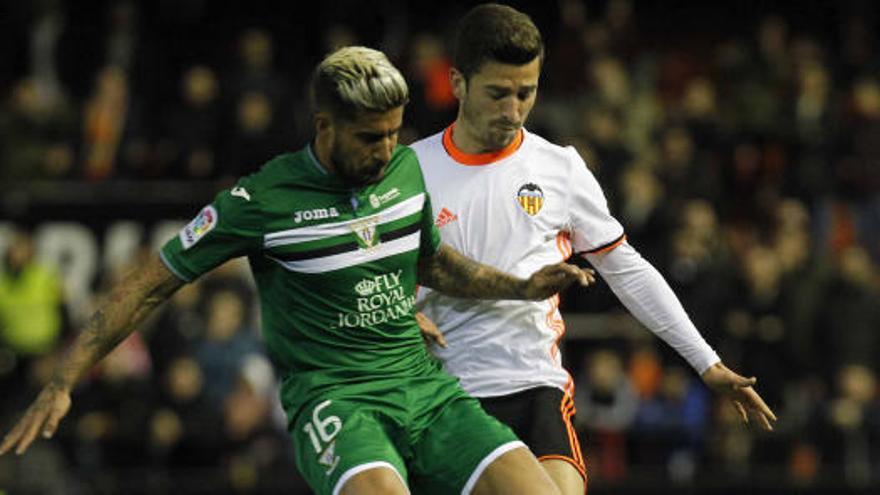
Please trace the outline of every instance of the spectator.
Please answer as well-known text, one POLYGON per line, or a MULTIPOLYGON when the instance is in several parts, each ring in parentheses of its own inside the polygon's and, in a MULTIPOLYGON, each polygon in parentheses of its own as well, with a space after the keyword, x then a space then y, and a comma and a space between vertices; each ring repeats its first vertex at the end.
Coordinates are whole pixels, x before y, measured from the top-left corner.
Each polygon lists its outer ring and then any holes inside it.
POLYGON ((193 179, 201 179, 212 178, 218 175, 218 158, 215 151, 220 143, 221 121, 221 109, 219 97, 219 84, 213 69, 203 65, 193 65, 184 72, 181 82, 181 104, 173 108, 166 117, 163 145, 170 170, 163 171, 165 176, 193 179))

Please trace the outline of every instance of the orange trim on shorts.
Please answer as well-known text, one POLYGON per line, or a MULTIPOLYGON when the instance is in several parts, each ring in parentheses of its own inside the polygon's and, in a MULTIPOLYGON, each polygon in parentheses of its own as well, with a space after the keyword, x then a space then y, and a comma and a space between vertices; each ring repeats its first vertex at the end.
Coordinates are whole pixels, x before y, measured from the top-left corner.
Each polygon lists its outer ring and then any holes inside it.
POLYGON ((538 461, 542 462, 545 460, 561 460, 566 462, 572 465, 584 479, 586 484, 587 475, 584 468, 579 464, 572 458, 568 456, 558 455, 546 455, 538 457, 538 461))
POLYGON ((442 139, 442 143, 447 153, 457 162, 463 165, 472 166, 488 165, 503 159, 511 155, 518 150, 524 139, 524 133, 521 128, 515 138, 504 148, 500 150, 477 154, 466 153, 460 150, 454 143, 452 136, 455 122, 445 129, 442 139))
POLYGON ((576 430, 572 424, 571 418, 576 412, 573 398, 574 392, 574 383, 569 375, 569 379, 564 390, 563 397, 560 404, 560 412, 568 434, 570 446, 572 452, 574 464, 583 477, 586 486, 587 480, 586 468, 576 430))

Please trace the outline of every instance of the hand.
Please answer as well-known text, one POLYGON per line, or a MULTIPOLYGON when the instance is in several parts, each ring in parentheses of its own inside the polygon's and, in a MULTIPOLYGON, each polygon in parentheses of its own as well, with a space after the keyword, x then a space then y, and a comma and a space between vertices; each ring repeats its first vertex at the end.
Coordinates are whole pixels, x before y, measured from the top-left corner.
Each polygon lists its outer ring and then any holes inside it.
POLYGON ((749 415, 755 417, 766 431, 773 431, 770 421, 777 421, 776 417, 753 387, 757 381, 756 377, 747 378, 737 374, 726 367, 723 363, 719 362, 712 366, 702 374, 702 380, 712 390, 730 399, 740 415, 744 423, 749 423, 749 415))
POLYGON ((583 269, 571 264, 562 262, 545 266, 533 274, 526 282, 525 299, 540 300, 548 298, 562 291, 572 283, 577 281, 583 286, 588 286, 595 282, 595 272, 591 269, 583 269))
POLYGON ((423 337, 426 343, 435 343, 444 348, 448 346, 442 333, 436 325, 427 317, 419 311, 415 316, 423 337))
POLYGON ((18 422, 3 439, 0 449, 0 455, 4 455, 16 445, 15 453, 19 455, 23 454, 39 434, 48 439, 54 434, 60 421, 67 413, 71 406, 70 394, 67 390, 48 384, 40 393, 37 398, 18 422))

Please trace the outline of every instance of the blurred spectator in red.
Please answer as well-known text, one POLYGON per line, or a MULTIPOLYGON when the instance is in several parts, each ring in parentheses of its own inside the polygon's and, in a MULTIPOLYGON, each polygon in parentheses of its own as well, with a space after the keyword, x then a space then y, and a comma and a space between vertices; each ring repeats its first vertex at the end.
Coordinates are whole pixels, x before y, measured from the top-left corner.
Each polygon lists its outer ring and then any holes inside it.
POLYGON ((411 94, 408 117, 412 120, 418 135, 422 136, 446 125, 455 119, 458 103, 453 94, 448 72, 452 66, 451 61, 445 50, 441 39, 427 32, 423 32, 417 35, 412 41, 409 48, 409 71, 412 77, 408 78, 411 94))
POLYGON ((101 69, 97 75, 91 96, 85 103, 83 119, 83 140, 81 153, 84 179, 95 181, 121 177, 138 177, 148 172, 151 151, 147 132, 143 124, 143 109, 140 100, 131 91, 127 73, 120 67, 110 65, 101 69))

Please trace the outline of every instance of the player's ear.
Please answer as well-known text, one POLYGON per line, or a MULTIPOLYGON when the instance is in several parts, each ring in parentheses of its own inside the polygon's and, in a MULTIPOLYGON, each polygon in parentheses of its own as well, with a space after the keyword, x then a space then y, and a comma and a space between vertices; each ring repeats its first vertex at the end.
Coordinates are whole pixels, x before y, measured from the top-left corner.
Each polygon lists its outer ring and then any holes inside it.
POLYGON ((461 101, 466 97, 467 89, 466 79, 462 73, 453 67, 450 70, 449 75, 453 93, 456 98, 461 101))
POLYGON ((314 113, 313 119, 316 135, 319 135, 333 132, 333 127, 334 121, 333 117, 329 112, 323 111, 318 111, 314 113))

